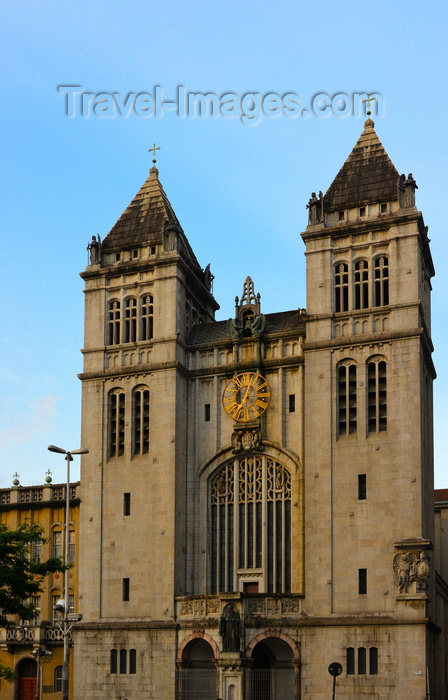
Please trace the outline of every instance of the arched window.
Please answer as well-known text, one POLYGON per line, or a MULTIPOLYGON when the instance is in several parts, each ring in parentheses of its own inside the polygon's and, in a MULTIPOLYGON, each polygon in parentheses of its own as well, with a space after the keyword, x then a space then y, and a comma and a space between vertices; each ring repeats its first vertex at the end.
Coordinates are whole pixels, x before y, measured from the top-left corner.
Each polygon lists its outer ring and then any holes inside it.
POLYGON ((147 294, 141 298, 140 303, 140 340, 145 341, 153 338, 153 315, 154 311, 153 306, 153 295, 147 294))
POLYGON ((365 647, 362 647, 358 648, 358 674, 361 675, 365 675, 366 673, 366 649, 365 647))
POLYGON ((136 650, 134 649, 130 649, 129 654, 129 673, 131 674, 135 674, 136 672, 136 650))
POLYGON ((338 434, 341 436, 355 433, 357 428, 357 370, 355 363, 345 361, 338 366, 337 374, 338 388, 338 434))
POLYGON ((150 397, 149 389, 145 386, 138 386, 133 393, 133 454, 136 455, 148 453, 149 447, 149 419, 150 397))
POLYGON ((123 391, 119 389, 114 389, 109 394, 109 445, 108 454, 109 458, 121 456, 124 452, 125 430, 125 395, 123 391))
POLYGON ((354 276, 354 308, 358 310, 361 309, 365 309, 369 307, 369 285, 368 262, 365 260, 360 260, 355 263, 354 276))
POLYGON ((387 256, 381 256, 376 259, 374 263, 374 307, 384 306, 389 304, 389 269, 387 256))
POLYGON ((54 692, 62 692, 62 679, 63 667, 64 666, 60 665, 55 667, 54 674, 54 692))
POLYGON ((255 576, 261 587, 259 592, 289 593, 291 584, 291 475, 281 463, 271 457, 257 454, 236 459, 223 466, 211 481, 211 536, 212 540, 211 563, 211 584, 212 592, 236 591, 243 587, 245 569, 250 570, 251 580, 255 576))
POLYGON ((338 263, 335 268, 335 278, 334 282, 335 290, 335 312, 346 311, 349 309, 349 285, 348 264, 344 263, 338 263))
POLYGON ((368 406, 368 432, 378 432, 387 430, 387 389, 386 362, 382 359, 378 358, 374 358, 367 363, 368 397, 367 396, 368 406))
POLYGON ((378 648, 376 647, 371 647, 369 650, 369 671, 370 675, 377 675, 378 673, 378 648))
POLYGON ((124 317, 124 333, 123 342, 126 343, 132 342, 136 342, 137 338, 137 302, 135 298, 129 298, 125 300, 124 317))
POLYGON ((120 302, 117 300, 113 300, 109 302, 108 311, 108 344, 111 345, 120 344, 120 302))
POLYGON ((119 667, 120 674, 126 674, 127 672, 127 650, 125 649, 120 649, 119 659, 120 665, 120 669, 119 667))
POLYGON ((353 675, 355 672, 355 649, 352 647, 348 647, 346 651, 346 671, 347 675, 353 675))

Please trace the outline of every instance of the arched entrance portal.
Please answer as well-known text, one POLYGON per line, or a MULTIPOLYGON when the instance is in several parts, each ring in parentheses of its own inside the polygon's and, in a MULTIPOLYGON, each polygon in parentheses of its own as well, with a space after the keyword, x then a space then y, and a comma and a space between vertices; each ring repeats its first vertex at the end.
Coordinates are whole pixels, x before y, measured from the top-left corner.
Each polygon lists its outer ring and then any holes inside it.
POLYGON ((30 658, 26 658, 19 662, 15 670, 18 677, 16 700, 35 700, 36 694, 37 670, 37 665, 36 661, 30 658))
POLYGON ((248 681, 246 687, 247 697, 251 700, 295 700, 295 678, 293 662, 294 655, 291 646, 282 639, 275 637, 268 637, 257 643, 253 649, 251 657, 252 663, 248 673, 248 681))
POLYGON ((178 664, 176 691, 176 700, 209 700, 217 697, 217 671, 214 662, 214 652, 212 646, 205 640, 201 638, 196 638, 187 643, 183 650, 181 660, 178 664))

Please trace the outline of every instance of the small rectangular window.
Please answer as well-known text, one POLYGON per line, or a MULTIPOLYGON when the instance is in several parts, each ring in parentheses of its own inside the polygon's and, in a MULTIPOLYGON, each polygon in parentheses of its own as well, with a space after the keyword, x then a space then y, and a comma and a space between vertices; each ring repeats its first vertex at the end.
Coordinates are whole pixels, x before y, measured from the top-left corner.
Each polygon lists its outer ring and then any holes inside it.
POLYGON ((155 255, 156 253, 156 246, 151 246, 150 249, 150 255, 155 255))
POLYGON ((139 253, 138 249, 133 249, 132 252, 132 258, 134 258, 134 259, 138 257, 138 253, 139 253))
POLYGON ((129 601, 130 599, 130 579, 128 578, 123 578, 122 583, 122 600, 125 601, 129 601))
POLYGON ((209 422, 210 420, 210 404, 205 404, 204 407, 204 418, 205 422, 209 422))
POLYGON ((123 496, 123 515, 125 516, 129 516, 130 514, 131 500, 131 494, 129 493, 124 493, 123 496))
POLYGON ((380 208, 380 213, 383 214, 383 213, 387 213, 387 203, 381 203, 380 208))
POLYGON ((338 214, 338 220, 340 221, 344 220, 345 216, 345 212, 343 211, 339 211, 338 214))
POLYGON ((359 215, 360 217, 364 217, 366 214, 366 207, 360 207, 359 210, 359 215))
POLYGON ((365 500, 366 498, 366 474, 358 474, 358 500, 365 500))
POLYGON ((367 594, 367 569, 363 568, 358 570, 358 592, 360 595, 367 594))
POLYGON ((121 253, 120 252, 116 252, 115 255, 115 260, 116 262, 120 261, 121 257, 121 253))
POLYGON ((289 412, 291 413, 295 412, 295 394, 290 394, 289 397, 289 412))

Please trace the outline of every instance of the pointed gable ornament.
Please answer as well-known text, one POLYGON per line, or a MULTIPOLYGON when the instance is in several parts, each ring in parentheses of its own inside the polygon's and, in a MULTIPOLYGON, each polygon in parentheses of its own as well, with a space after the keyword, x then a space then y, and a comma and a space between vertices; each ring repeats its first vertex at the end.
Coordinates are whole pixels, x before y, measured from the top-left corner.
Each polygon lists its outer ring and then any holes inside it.
POLYGON ((235 318, 229 320, 229 330, 232 336, 236 337, 245 338, 258 335, 263 332, 265 325, 265 318, 261 311, 261 297, 259 293, 255 294, 254 283, 249 275, 245 281, 243 287, 243 293, 240 301, 237 295, 235 299, 235 318))

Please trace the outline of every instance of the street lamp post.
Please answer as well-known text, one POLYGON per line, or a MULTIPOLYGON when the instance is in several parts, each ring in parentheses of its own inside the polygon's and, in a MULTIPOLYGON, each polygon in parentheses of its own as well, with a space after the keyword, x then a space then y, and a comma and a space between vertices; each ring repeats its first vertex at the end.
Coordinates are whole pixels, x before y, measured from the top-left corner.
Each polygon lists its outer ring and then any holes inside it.
MULTIPOLYGON (((63 641, 64 647, 62 681, 62 700, 68 700, 69 680, 69 657, 70 653, 69 644, 69 637, 75 616, 69 616, 69 571, 67 568, 64 573, 64 599, 63 603, 64 619, 63 641)), ((86 454, 90 451, 86 448, 82 448, 77 450, 67 451, 54 445, 50 445, 47 450, 60 454, 64 454, 67 465, 66 504, 65 531, 65 540, 64 563, 68 565, 68 556, 70 540, 69 538, 70 526, 70 463, 73 459, 72 455, 86 454)))

